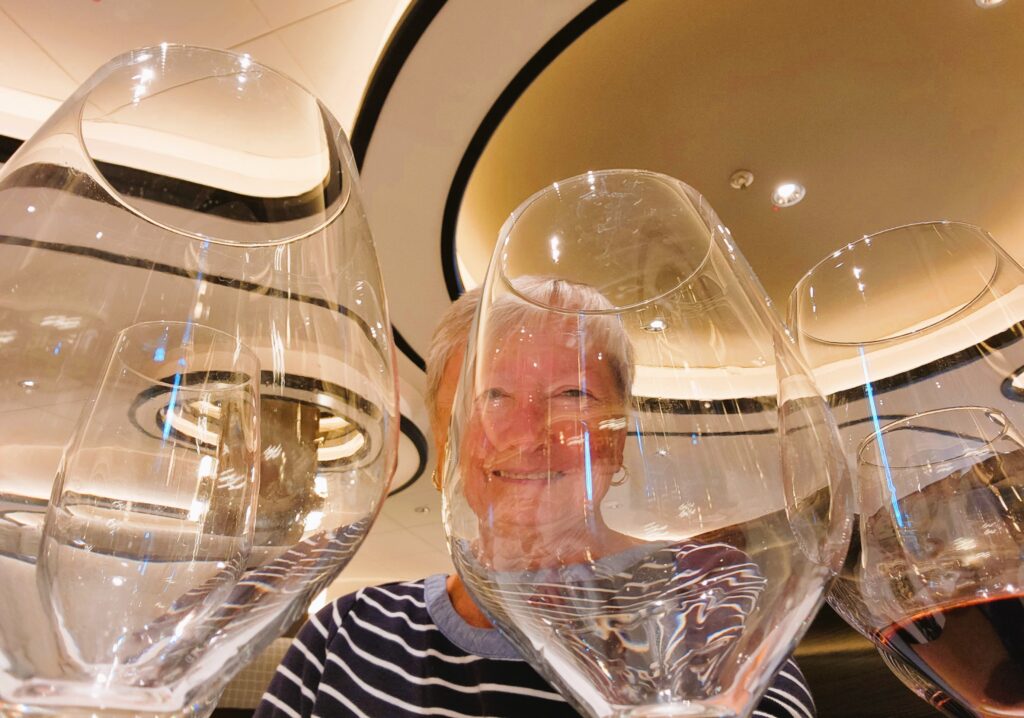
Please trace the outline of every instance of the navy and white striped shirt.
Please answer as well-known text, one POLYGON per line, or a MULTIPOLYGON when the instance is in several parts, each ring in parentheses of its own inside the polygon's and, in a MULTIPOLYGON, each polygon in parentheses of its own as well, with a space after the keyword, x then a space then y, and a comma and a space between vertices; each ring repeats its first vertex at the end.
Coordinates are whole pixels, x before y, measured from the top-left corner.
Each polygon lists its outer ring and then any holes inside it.
MULTIPOLYGON (((446 576, 438 574, 424 580, 367 588, 341 598, 317 613, 303 628, 286 655, 255 714, 256 718, 340 717, 381 718, 433 715, 457 718, 464 716, 506 718, 534 715, 549 717, 577 718, 578 713, 526 662, 498 630, 472 627, 456 613, 446 589, 446 576)), ((816 715, 810 694, 795 662, 787 660, 753 714, 757 718, 808 718, 816 715)))

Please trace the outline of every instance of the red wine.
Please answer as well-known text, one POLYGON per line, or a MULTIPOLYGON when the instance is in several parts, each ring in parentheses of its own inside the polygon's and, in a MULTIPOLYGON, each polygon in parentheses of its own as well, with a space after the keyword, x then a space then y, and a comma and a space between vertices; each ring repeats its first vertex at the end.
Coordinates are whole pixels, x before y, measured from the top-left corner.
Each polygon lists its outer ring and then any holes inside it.
POLYGON ((876 637, 885 645, 899 654, 946 691, 982 713, 1006 716, 1024 716, 1024 594, 989 598, 978 598, 928 610, 896 623, 879 632, 876 637))

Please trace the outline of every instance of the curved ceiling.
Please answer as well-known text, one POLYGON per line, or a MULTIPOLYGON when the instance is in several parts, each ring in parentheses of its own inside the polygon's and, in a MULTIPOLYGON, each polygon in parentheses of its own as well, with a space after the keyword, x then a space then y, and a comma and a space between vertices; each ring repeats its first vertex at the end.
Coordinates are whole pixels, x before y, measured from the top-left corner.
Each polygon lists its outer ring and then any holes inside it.
POLYGON ((1024 257, 1024 111, 1024 42, 1024 3, 1011 2, 985 9, 971 0, 937 3, 926 0, 863 0, 852 2, 726 0, 714 3, 632 0, 614 10, 559 55, 511 107, 480 155, 462 201, 455 239, 469 282, 483 277, 501 224, 518 203, 543 186, 588 170, 634 166, 677 176, 702 192, 725 222, 776 304, 782 307, 794 283, 823 256, 857 237, 899 224, 936 219, 962 220, 986 227, 1015 256, 1024 257), (786 180, 805 184, 807 196, 799 205, 776 211, 770 200, 773 187, 786 180), (731 189, 728 178, 737 169, 750 169, 755 182, 744 190, 731 189))
MULTIPOLYGON (((426 433, 422 363, 433 326, 455 291, 456 243, 469 277, 482 277, 499 227, 515 205, 545 184, 590 169, 631 166, 665 172, 698 187, 721 215, 777 303, 820 256, 857 237, 894 224, 936 218, 960 219, 985 225, 1016 257, 1024 256, 1024 126, 1024 42, 1024 3, 1008 2, 985 10, 971 0, 862 0, 855 2, 724 0, 703 3, 672 0, 414 0, 380 56, 353 130, 367 212, 374 233, 399 344, 404 423, 426 433), (773 185, 788 178, 805 183, 808 197, 795 207, 774 212, 768 198, 773 185), (727 178, 740 167, 754 172, 754 183, 744 191, 731 189, 727 178)), ((13 79, 24 61, 48 70, 42 82, 0 92, 0 125, 40 119, 102 59, 123 48, 174 39, 236 48, 293 75, 328 102, 346 125, 356 109, 350 78, 369 71, 372 62, 351 53, 376 47, 400 0, 311 0, 286 11, 268 0, 230 0, 224 13, 192 0, 172 10, 148 0, 131 11, 94 3, 61 24, 27 0, 13 0, 0 9, 1 67, 13 79), (35 87, 47 106, 8 117, 14 97, 35 87), (103 8, 118 22, 102 21, 103 8)), ((444 562, 437 495, 422 479, 384 505, 376 531, 400 534, 394 544, 364 547, 333 592, 402 575, 417 576, 444 562)), ((414 473, 426 447, 408 448, 407 475, 414 473)))

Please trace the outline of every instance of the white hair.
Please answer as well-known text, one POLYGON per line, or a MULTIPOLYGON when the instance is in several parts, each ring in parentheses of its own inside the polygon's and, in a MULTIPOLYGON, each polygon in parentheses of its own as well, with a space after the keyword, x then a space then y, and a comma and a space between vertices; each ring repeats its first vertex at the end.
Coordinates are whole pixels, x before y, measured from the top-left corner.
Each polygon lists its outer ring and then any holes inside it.
POLYGON ((551 317, 551 309, 563 314, 567 319, 575 316, 578 323, 575 331, 579 332, 585 348, 601 352, 606 357, 621 397, 628 399, 631 394, 633 375, 633 349, 619 315, 614 313, 614 307, 604 295, 592 286, 556 278, 537 276, 522 276, 510 282, 514 291, 497 298, 490 308, 489 323, 496 327, 519 327, 535 325, 543 318, 551 317))
POLYGON ((466 347, 471 326, 480 302, 481 288, 477 287, 464 293, 447 308, 436 326, 429 348, 426 361, 427 384, 425 400, 431 422, 436 421, 437 397, 442 377, 450 360, 456 355, 457 351, 466 347))
MULTIPOLYGON (((591 286, 551 277, 524 276, 511 281, 513 293, 502 294, 489 308, 489 323, 493 326, 513 327, 534 324, 552 308, 568 316, 578 313, 585 313, 583 340, 586 347, 598 348, 607 358, 621 396, 629 400, 633 378, 633 353, 631 343, 618 315, 611 313, 614 307, 603 294, 591 286)), ((471 326, 481 299, 481 291, 479 287, 465 293, 449 306, 441 318, 434 332, 427 356, 427 389, 425 399, 431 421, 436 420, 437 396, 445 369, 453 357, 467 345, 471 326)))

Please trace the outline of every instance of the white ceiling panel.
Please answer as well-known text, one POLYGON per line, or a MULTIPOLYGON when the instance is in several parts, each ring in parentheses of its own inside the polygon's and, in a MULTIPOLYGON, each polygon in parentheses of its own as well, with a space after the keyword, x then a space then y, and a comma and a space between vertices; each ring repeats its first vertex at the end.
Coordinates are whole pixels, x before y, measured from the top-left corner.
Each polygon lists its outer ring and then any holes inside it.
POLYGON ((263 16, 249 0, 176 0, 172 2, 157 0, 105 0, 101 2, 65 2, 57 0, 2 0, 2 9, 29 35, 79 84, 107 60, 129 49, 167 42, 226 48, 272 30, 263 16))
POLYGON ((316 93, 332 110, 347 132, 351 131, 366 82, 375 64, 378 53, 385 40, 384 35, 399 2, 395 0, 349 0, 348 2, 284 28, 275 33, 291 52, 312 81, 316 93))
POLYGON ((0 77, 6 87, 54 99, 62 99, 69 95, 79 84, 59 66, 28 36, 4 13, 0 11, 0 77), (25 68, 31 68, 32 72, 26 72, 25 68))
MULTIPOLYGON (((425 475, 406 490, 387 498, 382 507, 381 516, 386 517, 394 524, 406 529, 428 525, 438 525, 441 520, 441 495, 433 486, 430 472, 434 469, 431 463, 425 475)), ((430 460, 435 461, 432 454, 430 460)))
POLYGON ((264 16, 272 28, 277 28, 307 18, 330 8, 344 3, 351 0, 252 0, 253 3, 264 16))

